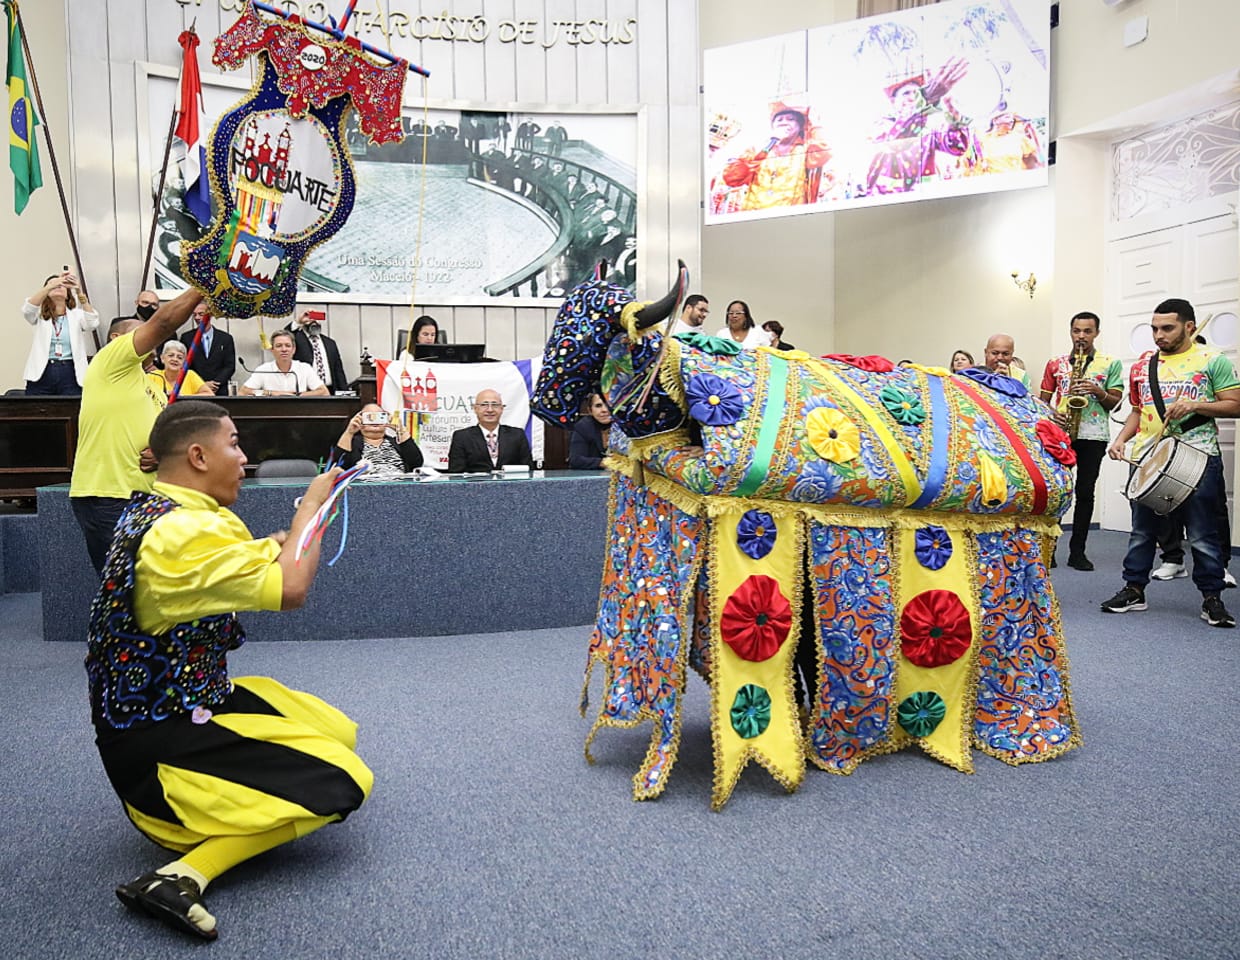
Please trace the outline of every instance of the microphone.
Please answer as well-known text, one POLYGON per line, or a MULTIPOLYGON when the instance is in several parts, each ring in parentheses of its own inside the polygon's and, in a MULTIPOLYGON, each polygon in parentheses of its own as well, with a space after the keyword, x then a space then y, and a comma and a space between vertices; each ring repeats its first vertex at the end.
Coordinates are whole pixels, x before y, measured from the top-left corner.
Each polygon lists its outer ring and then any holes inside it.
POLYGON ((246 365, 244 358, 239 355, 236 358, 239 364, 243 370, 252 375, 253 371, 246 365))
POLYGON ((779 137, 772 136, 765 147, 763 152, 769 152, 779 141, 779 137))

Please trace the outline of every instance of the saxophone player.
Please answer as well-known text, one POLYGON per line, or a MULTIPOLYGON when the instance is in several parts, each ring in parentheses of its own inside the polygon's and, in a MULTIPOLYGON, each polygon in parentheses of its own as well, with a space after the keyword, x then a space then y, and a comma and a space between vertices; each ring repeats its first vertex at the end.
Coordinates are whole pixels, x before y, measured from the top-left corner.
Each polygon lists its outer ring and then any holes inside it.
POLYGON ((1100 319, 1094 312, 1084 311, 1074 314, 1070 325, 1072 353, 1052 358, 1046 365, 1040 388, 1040 399, 1051 404, 1057 422, 1070 433, 1077 456, 1075 494, 1068 563, 1074 569, 1089 571, 1095 568, 1086 555, 1086 544, 1095 502, 1095 489, 1100 467, 1110 438, 1109 413, 1120 401, 1123 388, 1123 370, 1119 360, 1095 351, 1094 346, 1100 327, 1100 319))

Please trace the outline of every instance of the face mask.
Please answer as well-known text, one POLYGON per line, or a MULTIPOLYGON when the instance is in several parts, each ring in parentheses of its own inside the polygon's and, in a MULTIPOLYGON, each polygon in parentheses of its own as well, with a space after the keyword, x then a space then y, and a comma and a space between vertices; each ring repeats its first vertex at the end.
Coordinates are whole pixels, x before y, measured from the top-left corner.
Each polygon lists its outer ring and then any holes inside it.
POLYGON ((158 309, 157 306, 143 306, 137 306, 135 312, 136 316, 145 321, 150 319, 158 309))

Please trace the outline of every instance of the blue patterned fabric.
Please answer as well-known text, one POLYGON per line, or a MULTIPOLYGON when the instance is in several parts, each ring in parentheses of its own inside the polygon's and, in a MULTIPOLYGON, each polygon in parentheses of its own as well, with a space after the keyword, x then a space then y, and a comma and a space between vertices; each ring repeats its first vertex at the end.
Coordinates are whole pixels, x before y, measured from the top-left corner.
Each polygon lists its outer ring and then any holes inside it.
POLYGON ((978 534, 982 632, 978 649, 978 676, 975 736, 990 751, 1012 757, 1037 759, 1054 747, 1066 744, 1072 735, 1071 710, 1063 678, 1066 668, 1052 595, 1046 588, 1046 571, 1040 555, 1039 536, 1027 530, 978 534))
POLYGON ((816 713, 812 715, 811 748, 824 768, 846 773, 888 737, 895 686, 896 629, 890 572, 889 533, 886 529, 861 529, 823 525, 815 522, 810 525, 812 580, 822 652, 820 667, 823 689, 818 691, 816 713))

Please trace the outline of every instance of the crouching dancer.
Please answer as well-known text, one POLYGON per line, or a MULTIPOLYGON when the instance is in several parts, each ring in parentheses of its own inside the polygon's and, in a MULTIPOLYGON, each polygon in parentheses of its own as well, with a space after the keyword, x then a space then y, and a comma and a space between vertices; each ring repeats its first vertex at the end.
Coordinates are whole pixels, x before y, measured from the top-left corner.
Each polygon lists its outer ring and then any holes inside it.
POLYGON ((229 678, 225 654, 241 645, 245 636, 233 610, 292 610, 303 603, 319 562, 317 543, 296 563, 297 537, 328 496, 339 470, 318 476, 308 487, 288 531, 256 540, 229 507, 237 498, 246 461, 232 420, 223 408, 206 400, 182 400, 162 411, 151 430, 150 447, 160 466, 152 493, 136 493, 119 519, 90 618, 87 670, 96 740, 106 772, 130 820, 149 839, 180 854, 178 858, 115 889, 126 906, 202 938, 215 939, 218 926, 201 898, 209 882, 241 862, 347 816, 367 798, 374 776, 354 751, 357 724, 322 700, 263 677, 229 678))

